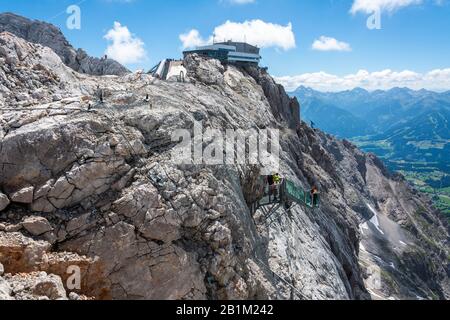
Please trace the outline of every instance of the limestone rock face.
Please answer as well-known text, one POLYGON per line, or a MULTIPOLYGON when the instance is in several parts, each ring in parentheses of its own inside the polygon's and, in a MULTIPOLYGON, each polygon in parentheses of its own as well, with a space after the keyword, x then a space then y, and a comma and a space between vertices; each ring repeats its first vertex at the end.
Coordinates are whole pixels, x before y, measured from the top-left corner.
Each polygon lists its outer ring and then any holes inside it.
POLYGON ((213 59, 209 60, 208 63, 202 63, 205 59, 195 54, 187 55, 185 62, 188 73, 188 75, 191 79, 200 81, 202 83, 209 85, 221 85, 224 81, 224 72, 225 70, 220 61, 213 59))
POLYGON ((130 72, 127 69, 117 62, 111 59, 101 59, 90 57, 81 49, 75 50, 66 39, 59 29, 52 25, 44 22, 30 20, 26 18, 10 13, 2 13, 0 16, 0 32, 7 31, 30 42, 43 45, 52 49, 61 59, 66 65, 78 72, 93 75, 117 75, 121 76, 130 72))
MULTIPOLYGON (((450 297, 448 277, 448 225, 432 207, 428 199, 409 187, 403 179, 389 173, 377 158, 363 153, 347 141, 341 141, 296 121, 297 102, 289 98, 265 71, 251 68, 244 69, 192 55, 184 61, 188 72, 186 83, 163 82, 141 72, 120 77, 101 77, 82 75, 72 70, 50 49, 28 42, 9 33, 0 33, 0 48, 0 103, 0 190, 9 195, 25 188, 34 187, 32 203, 12 203, 0 214, 0 262, 4 265, 8 287, 3 286, 0 294, 7 296, 21 280, 18 273, 25 273, 31 279, 20 297, 74 298, 84 296, 100 299, 369 299, 373 297, 404 299, 450 297), (280 131, 280 174, 306 189, 316 183, 320 188, 323 205, 315 210, 296 205, 288 210, 280 208, 268 223, 260 209, 253 217, 249 208, 259 188, 262 168, 249 162, 211 165, 175 161, 183 158, 172 138, 178 128, 194 135, 194 121, 202 122, 203 128, 243 130, 274 128, 280 131), (50 274, 60 278, 65 289, 65 297, 55 278, 35 291, 35 279, 46 279, 50 274), (76 280, 78 270, 81 275, 80 289, 70 289, 76 280), (98 88, 102 88, 104 103, 98 101, 98 88), (46 218, 33 218, 28 225, 22 223, 30 216, 46 218)), ((204 137, 204 149, 219 141, 220 137, 204 137)))
POLYGON ((290 98, 282 85, 276 83, 274 80, 265 70, 250 66, 245 68, 245 70, 261 87, 271 107, 271 111, 276 119, 287 123, 289 127, 296 130, 300 123, 300 105, 296 98, 290 98))
POLYGON ((49 250, 50 246, 51 245, 43 241, 35 241, 26 237, 19 233, 6 233, 2 232, 0 240, 0 263, 2 263, 7 273, 8 272, 30 272, 39 270, 39 266, 45 259, 45 252, 49 250))
POLYGON ((11 296, 12 290, 10 284, 0 276, 0 300, 13 300, 11 296))
MULTIPOLYGON (((56 294, 55 299, 64 298, 66 293, 70 291, 85 296, 101 299, 106 299, 111 297, 109 288, 111 283, 105 283, 104 267, 97 257, 90 258, 73 253, 61 251, 59 252, 51 252, 51 243, 41 240, 37 241, 27 237, 19 233, 2 233, 0 235, 0 262, 6 275, 4 276, 11 287, 11 281, 28 282, 33 279, 40 280, 50 278, 48 286, 51 291, 56 290, 56 294), (79 282, 78 284, 72 276, 79 275, 79 282)), ((44 284, 44 289, 48 285, 44 284)))
MULTIPOLYGON (((0 103, 3 107, 13 108, 17 106, 30 106, 38 103, 43 104, 62 100, 64 96, 69 96, 73 94, 76 89, 71 85, 77 82, 75 73, 69 68, 65 66, 57 55, 49 48, 38 45, 34 45, 7 32, 2 32, 0 39, 0 86, 1 90, 0 103)), ((11 127, 20 127, 26 122, 43 116, 43 111, 37 111, 31 118, 25 119, 21 117, 15 117, 8 119, 11 127)), ((80 89, 77 94, 81 95, 80 89)))
MULTIPOLYGON (((32 272, 34 273, 27 274, 7 275, 3 281, 9 289, 4 290, 6 300, 67 300, 66 293, 60 277, 53 275, 49 275, 44 272, 32 272)), ((0 296, 2 291, 1 286, 2 278, 0 278, 0 296)))

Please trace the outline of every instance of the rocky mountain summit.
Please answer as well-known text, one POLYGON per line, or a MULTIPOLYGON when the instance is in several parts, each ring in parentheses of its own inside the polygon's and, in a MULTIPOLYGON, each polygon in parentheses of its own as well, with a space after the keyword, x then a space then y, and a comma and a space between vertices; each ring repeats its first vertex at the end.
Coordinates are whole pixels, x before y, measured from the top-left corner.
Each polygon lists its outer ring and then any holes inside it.
MULTIPOLYGON (((389 299, 445 299, 450 297, 448 277, 448 224, 432 207, 429 199, 409 187, 402 177, 391 174, 375 156, 361 152, 353 145, 312 129, 295 119, 295 108, 300 107, 263 69, 224 66, 217 61, 193 55, 185 58, 186 82, 164 82, 146 74, 134 73, 123 76, 96 76, 77 73, 66 65, 52 49, 25 40, 4 31, 0 39, 0 299, 389 299), (275 128, 280 130, 280 174, 307 189, 314 183, 320 186, 322 206, 315 209, 297 206, 287 210, 280 208, 269 225, 260 210, 253 217, 249 209, 262 168, 249 164, 205 165, 176 163, 172 135, 177 128, 193 131, 194 121, 202 121, 204 128, 245 130, 275 128), (80 273, 79 286, 72 286, 74 270, 80 273)), ((203 140, 205 146, 213 144, 218 137, 203 140)))
POLYGON ((75 50, 58 28, 51 24, 44 22, 32 20, 10 13, 2 13, 0 16, 0 32, 9 32, 30 42, 51 48, 61 59, 67 66, 80 73, 85 73, 91 75, 117 75, 122 76, 130 72, 129 70, 113 59, 102 59, 91 57, 82 49, 75 50))

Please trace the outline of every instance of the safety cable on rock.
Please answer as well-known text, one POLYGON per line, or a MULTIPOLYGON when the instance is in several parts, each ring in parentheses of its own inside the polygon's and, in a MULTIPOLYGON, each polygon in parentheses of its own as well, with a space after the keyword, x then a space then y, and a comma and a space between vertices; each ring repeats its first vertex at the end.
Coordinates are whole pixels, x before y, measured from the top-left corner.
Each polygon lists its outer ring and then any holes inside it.
MULTIPOLYGON (((287 286, 296 292, 298 296, 299 296, 305 300, 309 299, 296 288, 296 287, 289 283, 289 282, 276 272, 272 270, 272 268, 259 258, 257 253, 258 249, 262 248, 266 244, 261 241, 256 241, 257 244, 253 250, 251 251, 251 255, 265 268, 266 268, 268 272, 272 273, 272 275, 275 275, 283 284, 283 285, 287 286)), ((267 227, 270 232, 270 226, 275 222, 272 222, 267 226, 264 222, 263 227, 267 227)), ((254 220, 255 219, 252 219, 256 227, 258 227, 258 226, 254 220)), ((294 219, 294 224, 298 227, 299 227, 295 220, 294 219)), ((278 207, 277 210, 279 209, 278 207)))
POLYGON ((287 286, 296 292, 298 296, 299 296, 305 300, 308 300, 308 298, 296 288, 296 287, 289 283, 289 282, 276 272, 272 270, 270 266, 269 266, 256 256, 255 255, 255 259, 261 264, 270 272, 278 278, 282 282, 287 286))
MULTIPOLYGON (((275 211, 271 216, 264 220, 264 227, 269 228, 276 222, 277 218, 280 218, 284 215, 277 215, 275 211), (269 218, 273 218, 274 216, 275 218, 268 221, 269 218)), ((284 210, 288 212, 290 211, 295 207, 300 205, 296 203, 295 202, 292 206, 287 209, 284 210)), ((299 225, 294 220, 294 224, 300 229, 299 225)), ((281 205, 276 209, 277 212, 281 205)))
MULTIPOLYGON (((139 156, 138 158, 138 154, 123 130, 118 126, 116 128, 124 139, 130 152, 133 159, 137 160, 140 164, 145 166, 145 164, 139 156)), ((108 119, 110 123, 114 126, 115 124, 112 118, 110 117, 105 113, 101 113, 97 110, 92 110, 92 112, 94 112, 98 114, 103 116, 108 119)), ((96 105, 91 108, 94 108, 100 105, 104 106, 114 114, 115 112, 113 109, 106 104, 102 103, 97 103, 96 105)))
MULTIPOLYGON (((105 103, 98 102, 98 103, 94 105, 89 107, 88 109, 84 108, 71 108, 67 106, 55 107, 42 107, 20 108, 0 108, 0 111, 13 111, 17 112, 28 111, 56 111, 60 110, 69 111, 79 111, 89 113, 95 113, 103 116, 108 119, 109 123, 110 121, 113 126, 115 124, 113 120, 107 114, 99 112, 99 110, 90 110, 97 107, 101 105, 104 106, 114 114, 116 112, 105 103)), ((141 160, 137 155, 137 153, 133 146, 123 131, 118 126, 117 129, 125 141, 133 158, 138 160, 141 164, 145 164, 141 160)))
MULTIPOLYGON (((256 209, 255 213, 260 209, 262 210, 264 215, 264 219, 259 225, 259 227, 265 228, 270 232, 271 226, 276 222, 278 218, 285 216, 285 214, 280 214, 276 213, 282 208, 282 203, 274 203, 274 204, 269 211, 263 206, 256 209)), ((301 298, 307 300, 309 299, 296 288, 285 279, 275 272, 266 264, 262 260, 258 258, 256 251, 261 247, 265 245, 262 241, 256 241, 261 243, 254 248, 252 253, 258 261, 278 278, 286 285, 293 289, 301 298)), ((288 208, 284 208, 287 214, 296 206, 303 207, 298 203, 294 203, 288 208)), ((301 229, 298 223, 295 218, 291 219, 288 219, 291 225, 295 225, 299 230, 301 229)), ((253 217, 252 213, 252 219, 254 224, 258 228, 258 225, 253 217)))

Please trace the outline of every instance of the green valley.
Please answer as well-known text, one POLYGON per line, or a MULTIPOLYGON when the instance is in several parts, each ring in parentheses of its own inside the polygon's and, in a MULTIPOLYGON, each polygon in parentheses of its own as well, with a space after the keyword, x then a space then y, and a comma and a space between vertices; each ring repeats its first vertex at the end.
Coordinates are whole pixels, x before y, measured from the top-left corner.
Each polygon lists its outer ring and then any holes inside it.
POLYGON ((383 160, 390 170, 403 174, 407 180, 419 190, 430 195, 436 205, 450 220, 450 98, 449 93, 438 93, 424 90, 416 91, 404 88, 397 88, 387 91, 378 91, 370 92, 359 88, 349 91, 330 93, 319 92, 306 87, 301 87, 292 94, 302 102, 302 115, 304 120, 329 133, 351 141, 366 152, 373 153, 383 160))

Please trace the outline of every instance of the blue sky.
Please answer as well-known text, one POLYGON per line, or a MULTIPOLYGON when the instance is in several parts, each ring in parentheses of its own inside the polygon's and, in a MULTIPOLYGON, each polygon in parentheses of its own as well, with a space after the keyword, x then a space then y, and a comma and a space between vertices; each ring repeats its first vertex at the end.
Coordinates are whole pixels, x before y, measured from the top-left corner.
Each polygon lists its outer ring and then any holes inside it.
POLYGON ((359 85, 369 88, 381 88, 404 84, 414 88, 423 87, 440 90, 450 89, 450 43, 449 39, 450 23, 450 5, 448 0, 192 0, 188 1, 170 0, 86 0, 79 4, 81 11, 81 30, 69 30, 66 25, 68 15, 65 11, 68 6, 80 1, 50 0, 1 0, 0 11, 9 11, 31 18, 51 22, 59 27, 74 46, 84 48, 90 55, 99 56, 104 55, 113 38, 128 30, 133 44, 127 48, 109 47, 110 56, 121 50, 117 56, 132 69, 142 68, 148 69, 165 57, 180 58, 183 45, 179 35, 187 35, 194 30, 196 36, 191 43, 207 42, 215 30, 220 34, 242 34, 241 30, 247 30, 245 37, 252 39, 262 46, 263 65, 289 89, 302 84, 326 90, 341 89, 359 85), (382 29, 371 30, 365 25, 374 3, 379 5, 382 29), (120 23, 112 33, 109 42, 104 36, 113 28, 116 21, 120 23), (228 21, 235 24, 222 27, 228 21), (259 24, 252 22, 261 20, 259 24))

